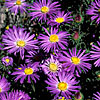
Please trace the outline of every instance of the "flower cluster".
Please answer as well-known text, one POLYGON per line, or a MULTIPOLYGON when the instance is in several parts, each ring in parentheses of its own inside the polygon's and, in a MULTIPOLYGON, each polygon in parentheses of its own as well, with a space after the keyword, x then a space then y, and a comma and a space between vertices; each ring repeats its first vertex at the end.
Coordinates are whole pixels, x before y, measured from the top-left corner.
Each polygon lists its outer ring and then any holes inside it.
MULTIPOLYGON (((91 44, 91 48, 88 53, 86 49, 85 51, 82 47, 80 48, 76 45, 72 46, 70 39, 72 35, 72 34, 71 34, 74 29, 70 29, 74 25, 73 22, 74 18, 71 11, 64 11, 61 9, 61 5, 58 1, 48 0, 5 0, 5 5, 4 5, 8 10, 8 12, 12 14, 13 12, 13 16, 17 19, 18 23, 16 23, 11 26, 7 26, 0 39, 2 38, 2 43, 0 43, 0 51, 3 51, 4 56, 0 57, 1 61, 0 64, 3 64, 4 69, 4 73, 0 71, 3 75, 1 75, 0 78, 0 100, 31 100, 30 93, 34 93, 30 90, 29 94, 25 93, 23 90, 15 89, 11 89, 10 91, 10 84, 12 84, 15 82, 15 84, 20 83, 21 85, 26 84, 31 84, 33 91, 36 83, 41 81, 41 73, 42 73, 47 77, 44 81, 47 85, 46 89, 53 95, 54 100, 58 99, 59 100, 63 100, 64 98, 69 99, 73 97, 74 95, 75 100, 78 98, 78 99, 83 98, 83 96, 80 91, 81 90, 80 81, 77 80, 77 78, 81 77, 81 74, 84 73, 86 74, 92 67, 91 61, 95 62, 94 63, 95 68, 96 66, 100 67, 100 42, 98 41, 97 40, 98 46, 95 44, 91 44), (29 26, 22 25, 23 20, 25 20, 25 18, 21 18, 23 13, 24 13, 26 18, 26 23, 29 22, 28 24, 29 26), (15 79, 14 80, 10 79, 12 83, 10 83, 5 79, 10 77, 15 79), (36 23, 36 25, 40 27, 35 30, 35 25, 31 26, 31 23, 36 23), (6 72, 9 72, 9 75, 6 75, 6 72), (7 76, 5 77, 1 78, 4 75, 7 76)), ((100 0, 94 0, 96 1, 92 2, 89 8, 86 12, 87 16, 90 17, 87 15, 92 15, 91 20, 97 19, 97 24, 99 24, 100 20, 100 0)), ((84 17, 79 14, 78 13, 75 17, 75 21, 78 25, 82 23, 84 17)), ((78 41, 80 39, 80 27, 78 26, 79 30, 79 32, 75 30, 75 34, 73 35, 74 41, 78 41)), ((95 98, 93 99, 99 100, 100 98, 100 94, 98 91, 97 94, 98 95, 94 94, 95 98)))

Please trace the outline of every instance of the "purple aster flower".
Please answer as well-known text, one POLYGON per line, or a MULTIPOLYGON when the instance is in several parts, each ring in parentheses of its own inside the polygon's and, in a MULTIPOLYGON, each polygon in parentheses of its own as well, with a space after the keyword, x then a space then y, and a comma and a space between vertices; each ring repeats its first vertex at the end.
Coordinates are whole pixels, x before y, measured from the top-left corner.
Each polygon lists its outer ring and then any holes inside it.
POLYGON ((18 27, 18 28, 15 26, 13 26, 13 29, 6 30, 4 35, 2 37, 3 40, 1 40, 5 43, 3 44, 7 46, 5 47, 4 48, 5 51, 7 49, 9 53, 14 53, 15 56, 16 54, 16 53, 20 52, 20 55, 23 60, 24 58, 24 54, 25 50, 37 49, 38 48, 35 44, 37 43, 37 40, 33 40, 33 39, 35 35, 34 34, 30 36, 30 33, 27 33, 24 28, 22 28, 18 27))
POLYGON ((63 11, 58 11, 56 15, 57 16, 51 17, 51 18, 48 22, 48 24, 52 26, 57 25, 58 26, 63 23, 70 23, 70 21, 73 21, 72 16, 70 16, 71 12, 67 12, 68 13, 64 14, 66 12, 63 11))
POLYGON ((66 46, 68 46, 67 39, 70 34, 66 34, 68 33, 66 31, 62 31, 58 32, 58 29, 54 28, 54 30, 52 26, 51 29, 51 30, 49 33, 47 29, 43 27, 43 28, 45 31, 47 35, 41 34, 40 34, 38 38, 40 41, 40 46, 45 52, 49 52, 50 50, 53 51, 54 50, 55 52, 58 48, 59 51, 60 47, 62 49, 66 49, 66 46))
POLYGON ((43 65, 41 65, 42 68, 45 74, 50 75, 50 76, 54 74, 57 75, 58 72, 62 70, 62 66, 57 59, 56 60, 52 54, 51 57, 47 59, 43 65))
POLYGON ((6 8, 7 8, 13 13, 15 13, 15 16, 18 12, 19 10, 21 13, 26 12, 26 7, 29 5, 24 1, 26 0, 6 0, 5 4, 6 8))
POLYGON ((7 66, 11 65, 12 67, 13 63, 13 58, 8 56, 6 56, 2 58, 2 63, 6 66, 7 66))
POLYGON ((16 90, 15 92, 15 90, 9 93, 6 92, 5 94, 1 94, 0 97, 1 95, 1 100, 30 100, 31 99, 28 94, 22 91, 20 91, 16 90))
POLYGON ((92 2, 89 9, 88 9, 86 13, 89 15, 92 15, 91 20, 97 19, 96 23, 97 22, 98 25, 100 21, 100 0, 95 0, 95 2, 92 2))
POLYGON ((35 63, 32 65, 28 64, 27 67, 24 63, 24 65, 21 64, 19 68, 16 68, 16 71, 12 73, 12 75, 16 75, 15 78, 16 76, 15 81, 16 81, 20 79, 20 83, 22 84, 23 83, 25 78, 28 77, 28 83, 31 83, 31 79, 34 80, 35 84, 36 83, 36 79, 40 80, 39 79, 39 76, 37 75, 38 67, 37 69, 37 64, 35 63))
POLYGON ((39 2, 37 1, 32 3, 34 4, 31 6, 31 9, 28 9, 34 12, 29 13, 31 17, 32 15, 32 20, 37 17, 38 17, 38 21, 42 21, 41 22, 44 20, 45 22, 47 20, 47 16, 54 16, 52 15, 56 14, 56 12, 61 8, 57 8, 61 5, 57 3, 59 2, 53 2, 53 4, 51 0, 47 0, 47 3, 46 0, 39 0, 39 2))
POLYGON ((72 52, 70 48, 69 50, 69 53, 68 53, 65 51, 64 50, 62 56, 61 54, 59 60, 63 62, 64 62, 63 65, 63 66, 67 67, 68 66, 67 70, 70 70, 71 72, 75 72, 75 68, 77 72, 78 70, 80 74, 81 73, 83 69, 84 72, 89 71, 86 69, 91 69, 91 64, 90 64, 85 61, 90 61, 91 60, 89 54, 90 53, 84 54, 86 50, 82 50, 84 51, 81 53, 81 49, 77 52, 79 53, 76 53, 77 51, 75 47, 73 50, 72 48, 72 52))
POLYGON ((0 94, 1 93, 7 92, 10 88, 10 84, 5 77, 2 77, 2 79, 0 75, 0 94))
POLYGON ((97 41, 97 42, 99 46, 97 46, 93 44, 92 43, 92 48, 91 49, 93 50, 90 51, 91 55, 90 55, 93 60, 98 60, 94 62, 96 63, 94 63, 96 67, 97 66, 100 67, 100 42, 97 41))
POLYGON ((98 91, 97 94, 94 94, 95 98, 94 96, 93 99, 98 100, 100 100, 100 93, 98 91))
POLYGON ((47 78, 49 79, 45 81, 49 86, 46 88, 53 94, 55 94, 55 98, 57 98, 61 93, 61 96, 65 97, 67 99, 71 98, 71 97, 73 94, 73 92, 78 92, 79 90, 77 89, 81 89, 79 88, 81 87, 76 85, 80 82, 76 82, 75 77, 73 77, 73 74, 67 74, 64 72, 61 73, 60 71, 58 74, 58 76, 52 75, 54 76, 47 78))

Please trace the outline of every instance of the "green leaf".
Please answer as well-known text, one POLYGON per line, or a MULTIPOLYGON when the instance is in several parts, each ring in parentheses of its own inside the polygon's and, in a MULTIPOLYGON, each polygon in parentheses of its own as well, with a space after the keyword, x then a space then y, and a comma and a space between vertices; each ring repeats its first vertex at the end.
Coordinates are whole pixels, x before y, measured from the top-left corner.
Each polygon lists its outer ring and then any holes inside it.
POLYGON ((34 92, 35 92, 35 86, 33 82, 34 81, 30 81, 33 83, 31 85, 34 92))

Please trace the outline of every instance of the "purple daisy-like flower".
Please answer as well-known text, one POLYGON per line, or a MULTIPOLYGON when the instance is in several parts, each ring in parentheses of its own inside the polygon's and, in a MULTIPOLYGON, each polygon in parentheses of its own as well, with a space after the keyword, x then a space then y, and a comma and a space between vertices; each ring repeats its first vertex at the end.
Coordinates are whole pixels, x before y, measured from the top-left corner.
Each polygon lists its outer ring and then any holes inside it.
POLYGON ((44 73, 50 76, 54 75, 53 74, 57 75, 58 72, 62 70, 62 66, 56 58, 55 59, 53 55, 51 55, 51 57, 47 59, 43 65, 41 65, 42 69, 43 69, 44 73))
POLYGON ((92 2, 89 9, 88 9, 86 13, 89 15, 92 15, 91 20, 97 19, 96 23, 97 22, 98 25, 100 21, 100 0, 95 0, 95 2, 92 2))
POLYGON ((76 85, 80 82, 76 82, 75 77, 73 77, 73 74, 67 74, 64 72, 59 72, 57 76, 53 75, 54 76, 47 78, 49 79, 45 81, 49 86, 46 88, 53 94, 55 94, 54 98, 55 97, 56 99, 59 95, 65 97, 67 99, 69 99, 73 94, 73 92, 78 92, 79 90, 77 89, 81 89, 79 88, 81 87, 76 85))
POLYGON ((48 24, 52 26, 56 25, 59 26, 61 24, 66 23, 70 23, 70 21, 73 21, 72 16, 68 16, 72 13, 70 12, 65 13, 64 11, 57 11, 59 12, 55 15, 57 16, 52 17, 48 22, 48 24))
POLYGON ((20 91, 16 90, 15 92, 15 90, 9 93, 6 92, 5 94, 1 94, 0 97, 1 95, 0 99, 1 98, 0 100, 30 100, 31 99, 28 94, 22 91, 20 91))
POLYGON ((15 13, 15 16, 18 12, 19 10, 21 13, 26 12, 26 7, 29 5, 24 1, 26 0, 6 0, 5 4, 6 8, 7 8, 13 13, 15 13))
POLYGON ((77 51, 75 47, 74 50, 73 48, 71 52, 71 49, 69 49, 69 53, 68 53, 65 51, 61 52, 64 54, 60 55, 59 61, 60 59, 61 62, 65 62, 63 64, 63 66, 67 68, 67 70, 71 70, 69 71, 74 72, 75 72, 75 70, 80 72, 78 73, 81 73, 83 69, 84 72, 88 71, 88 69, 91 69, 91 64, 90 64, 86 62, 91 60, 89 54, 90 53, 84 54, 86 50, 83 50, 82 54, 81 52, 82 50, 81 49, 77 52, 79 53, 76 53, 77 51))
POLYGON ((59 8, 57 8, 61 5, 57 3, 59 2, 53 2, 50 0, 45 1, 47 0, 39 0, 39 2, 37 1, 32 3, 34 4, 30 7, 32 8, 28 10, 32 11, 34 12, 29 13, 31 17, 32 15, 32 20, 37 17, 38 17, 38 21, 42 21, 41 22, 44 20, 45 22, 47 20, 47 16, 54 16, 52 15, 56 14, 57 11, 61 9, 59 8))
POLYGON ((43 34, 40 34, 38 38, 40 41, 40 46, 45 52, 49 52, 50 50, 53 51, 54 50, 55 52, 58 48, 59 51, 60 47, 62 49, 66 49, 66 46, 68 46, 67 39, 70 34, 69 33, 68 35, 66 31, 62 31, 58 32, 58 29, 54 28, 54 30, 52 26, 51 29, 51 30, 49 33, 47 29, 43 27, 43 28, 45 31, 47 35, 43 34))
POLYGON ((98 100, 100 100, 100 93, 98 91, 96 94, 92 94, 96 97, 93 97, 93 99, 98 100))
POLYGON ((6 56, 2 58, 2 63, 6 66, 7 66, 11 65, 12 67, 13 63, 13 58, 8 56, 6 56))
POLYGON ((1 93, 7 92, 10 88, 10 84, 5 77, 2 77, 2 79, 0 75, 0 94, 1 93))
POLYGON ((100 65, 100 42, 98 40, 97 42, 99 46, 97 46, 93 44, 92 43, 92 48, 91 49, 93 50, 90 51, 91 55, 90 55, 93 60, 98 60, 96 61, 95 61, 94 65, 99 67, 100 65))
POLYGON ((15 81, 16 81, 20 79, 20 83, 22 84, 23 83, 25 78, 28 77, 28 83, 31 83, 31 79, 34 80, 35 84, 36 83, 36 79, 40 80, 39 79, 39 75, 37 75, 38 68, 37 67, 37 63, 35 63, 32 65, 28 64, 27 67, 24 63, 24 65, 21 64, 19 68, 16 68, 16 71, 11 74, 12 75, 16 75, 15 78, 16 76, 15 81))
POLYGON ((34 34, 30 36, 30 33, 27 33, 24 28, 22 28, 18 27, 18 28, 15 26, 13 26, 13 29, 6 30, 5 32, 6 33, 2 35, 2 41, 3 41, 5 46, 4 49, 4 50, 8 50, 9 53, 14 53, 15 56, 16 54, 16 53, 20 52, 20 55, 23 60, 24 58, 24 54, 25 50, 37 49, 38 48, 35 44, 37 43, 37 40, 33 40, 33 39, 35 35, 34 34))

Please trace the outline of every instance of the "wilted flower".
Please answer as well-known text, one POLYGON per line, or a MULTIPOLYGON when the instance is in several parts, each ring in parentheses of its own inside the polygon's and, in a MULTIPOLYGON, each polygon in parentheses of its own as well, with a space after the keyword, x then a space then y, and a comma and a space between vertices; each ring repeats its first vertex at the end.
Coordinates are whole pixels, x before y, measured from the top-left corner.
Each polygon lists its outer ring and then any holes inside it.
POLYGON ((26 55, 27 58, 25 60, 26 63, 34 64, 34 62, 38 63, 39 64, 43 62, 44 60, 44 59, 46 56, 47 55, 41 51, 43 50, 36 50, 38 51, 30 50, 32 51, 28 51, 28 55, 26 55), (43 55, 45 54, 45 56, 43 55))

